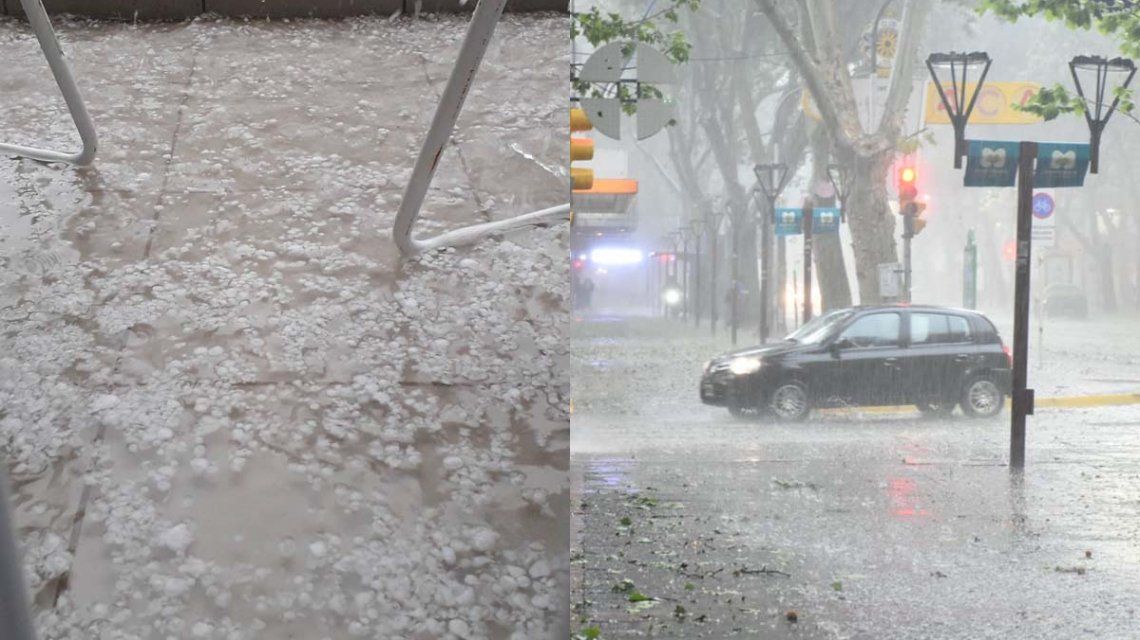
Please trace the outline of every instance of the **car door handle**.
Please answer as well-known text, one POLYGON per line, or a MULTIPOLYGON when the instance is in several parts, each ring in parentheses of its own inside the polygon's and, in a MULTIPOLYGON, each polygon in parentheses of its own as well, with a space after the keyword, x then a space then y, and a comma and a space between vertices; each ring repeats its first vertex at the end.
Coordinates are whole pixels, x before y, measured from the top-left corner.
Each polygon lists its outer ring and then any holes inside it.
POLYGON ((954 361, 957 362, 964 362, 970 359, 970 356, 965 354, 959 354, 954 357, 954 361))
POLYGON ((895 366, 898 362, 898 358, 895 358, 891 357, 893 358, 888 358, 884 359, 883 364, 886 366, 895 366))

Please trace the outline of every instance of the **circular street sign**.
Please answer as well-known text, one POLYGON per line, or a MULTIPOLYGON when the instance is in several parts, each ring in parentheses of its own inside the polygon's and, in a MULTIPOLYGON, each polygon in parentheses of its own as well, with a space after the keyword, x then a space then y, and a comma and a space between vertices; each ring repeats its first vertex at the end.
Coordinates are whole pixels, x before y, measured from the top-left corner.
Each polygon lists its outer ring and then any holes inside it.
POLYGON ((1055 203, 1053 197, 1047 193, 1035 193, 1032 199, 1032 212, 1035 217, 1039 219, 1047 219, 1052 215, 1055 207, 1055 203))

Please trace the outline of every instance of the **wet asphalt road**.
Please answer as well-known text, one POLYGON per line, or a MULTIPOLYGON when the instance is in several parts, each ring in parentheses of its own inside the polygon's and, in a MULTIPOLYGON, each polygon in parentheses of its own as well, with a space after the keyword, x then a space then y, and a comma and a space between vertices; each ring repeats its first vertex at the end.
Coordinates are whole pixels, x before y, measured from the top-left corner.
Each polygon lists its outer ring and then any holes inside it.
POLYGON ((724 411, 700 406, 695 391, 700 362, 720 346, 708 338, 654 322, 610 320, 578 322, 572 351, 580 358, 574 377, 571 474, 574 508, 573 593, 575 629, 599 628, 603 638, 1134 638, 1140 635, 1140 540, 1140 406, 1040 412, 1030 420, 1027 471, 1020 477, 1007 469, 1008 422, 921 418, 917 413, 832 413, 795 425, 735 421, 724 411))

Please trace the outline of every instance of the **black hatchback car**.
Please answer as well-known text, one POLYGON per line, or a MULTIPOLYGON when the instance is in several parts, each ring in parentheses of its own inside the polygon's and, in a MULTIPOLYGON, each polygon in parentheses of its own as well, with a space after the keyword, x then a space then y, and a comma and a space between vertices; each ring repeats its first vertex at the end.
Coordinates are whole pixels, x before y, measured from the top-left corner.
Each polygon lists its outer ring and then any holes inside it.
POLYGON ((740 350, 717 357, 705 364, 699 391, 704 404, 726 407, 737 417, 767 415, 783 420, 803 420, 813 408, 845 406, 915 405, 924 413, 949 415, 957 405, 970 417, 992 417, 1001 412, 1010 389, 1011 357, 992 322, 978 312, 932 306, 891 305, 855 307, 830 311, 803 325, 781 342, 740 350))

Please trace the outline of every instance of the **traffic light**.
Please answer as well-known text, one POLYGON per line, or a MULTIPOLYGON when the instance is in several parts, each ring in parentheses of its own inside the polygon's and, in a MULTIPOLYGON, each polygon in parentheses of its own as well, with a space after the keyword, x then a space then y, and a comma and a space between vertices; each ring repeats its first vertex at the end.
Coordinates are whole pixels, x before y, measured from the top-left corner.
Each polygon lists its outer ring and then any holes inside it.
MULTIPOLYGON (((570 162, 590 160, 594 157, 594 141, 590 138, 570 136, 570 162)), ((573 190, 588 190, 593 186, 594 178, 593 170, 588 168, 581 168, 572 166, 570 170, 573 190)), ((580 108, 571 108, 570 113, 570 126, 571 132, 579 132, 592 130, 592 126, 584 110, 580 108)))
POLYGON ((898 170, 898 184, 899 214, 903 216, 904 226, 903 237, 912 238, 923 230, 926 225, 926 221, 920 217, 926 208, 926 204, 917 200, 918 195, 916 183, 917 179, 917 171, 913 165, 905 164, 898 170))

